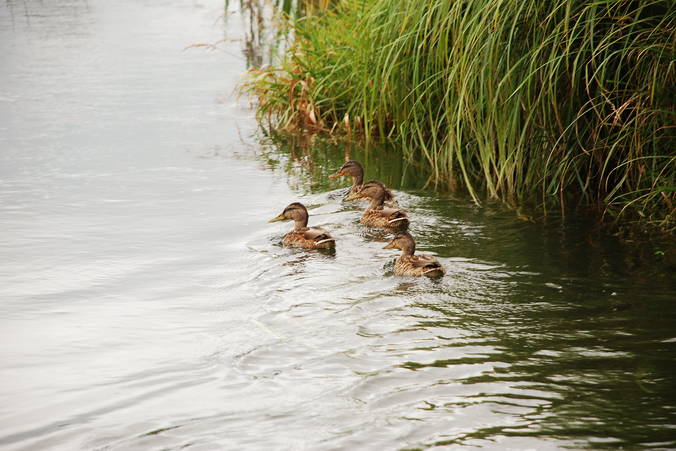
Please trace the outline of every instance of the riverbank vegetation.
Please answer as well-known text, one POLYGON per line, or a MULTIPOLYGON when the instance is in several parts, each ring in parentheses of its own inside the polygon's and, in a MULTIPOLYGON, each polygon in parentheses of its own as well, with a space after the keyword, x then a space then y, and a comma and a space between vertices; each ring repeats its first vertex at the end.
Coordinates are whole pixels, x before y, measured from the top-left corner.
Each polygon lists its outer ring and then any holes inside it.
POLYGON ((427 164, 436 184, 467 192, 477 203, 498 198, 514 206, 535 205, 545 211, 577 205, 596 206, 605 218, 620 217, 673 229, 676 176, 676 48, 676 6, 672 0, 599 1, 477 0, 470 2, 451 0, 411 1, 387 0, 343 0, 321 3, 302 17, 287 20, 290 42, 276 64, 252 70, 242 88, 255 98, 260 122, 273 131, 331 134, 349 139, 392 140, 406 157, 427 164))

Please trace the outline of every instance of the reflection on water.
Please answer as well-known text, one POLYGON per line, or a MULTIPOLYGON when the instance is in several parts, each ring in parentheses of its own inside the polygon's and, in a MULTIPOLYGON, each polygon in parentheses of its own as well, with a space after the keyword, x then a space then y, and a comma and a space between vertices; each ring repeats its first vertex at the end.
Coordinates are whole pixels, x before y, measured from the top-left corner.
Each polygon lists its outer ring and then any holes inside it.
POLYGON ((652 242, 640 247, 621 245, 616 237, 604 233, 583 217, 541 224, 522 222, 511 212, 499 207, 478 209, 469 203, 424 191, 425 179, 418 170, 390 157, 392 149, 364 150, 318 142, 305 147, 292 142, 286 147, 263 148, 258 154, 274 174, 284 177, 300 196, 333 211, 323 223, 338 235, 335 267, 342 272, 327 293, 314 294, 321 306, 342 298, 360 310, 355 334, 368 342, 349 353, 360 358, 359 373, 364 379, 348 392, 369 414, 387 418, 384 423, 363 424, 363 420, 342 432, 347 436, 339 446, 366 446, 390 436, 380 433, 376 424, 399 431, 406 442, 384 441, 391 447, 447 445, 546 449, 569 446, 616 447, 620 445, 673 446, 674 394, 674 325, 673 284, 668 263, 655 250, 669 248, 670 243, 652 242), (399 190, 396 197, 414 219, 411 228, 421 250, 435 252, 449 272, 443 280, 413 280, 391 277, 392 257, 380 250, 386 237, 357 223, 362 204, 341 201, 347 182, 326 178, 349 157, 364 161, 368 178, 376 178, 399 190))
POLYGON ((427 191, 425 174, 398 159, 396 150, 333 146, 319 142, 272 148, 248 139, 255 127, 252 116, 228 95, 247 64, 235 39, 245 33, 238 20, 219 21, 224 3, 213 0, 47 2, 26 0, 0 3, 0 129, 0 400, 0 446, 4 449, 408 449, 444 446, 451 448, 525 449, 675 447, 676 404, 673 266, 669 267, 670 243, 653 242, 625 248, 581 218, 541 224, 524 222, 497 205, 480 209, 466 201, 427 191), (419 250, 436 254, 448 272, 440 281, 392 276, 393 252, 381 249, 388 236, 358 224, 363 203, 342 201, 349 182, 326 179, 347 157, 363 161, 367 174, 395 188, 398 203, 409 211, 419 250), (290 224, 265 222, 294 200, 309 206, 312 225, 325 227, 338 241, 332 254, 283 248, 279 243, 290 224), (191 43, 222 41, 217 51, 182 50, 191 43))
MULTIPOLYGON (((276 56, 282 54, 287 43, 285 32, 286 28, 283 22, 274 12, 281 12, 288 17, 298 17, 302 15, 305 2, 301 0, 238 0, 238 6, 244 22, 243 53, 246 59, 246 69, 257 69, 273 62, 276 56)), ((228 10, 233 2, 225 0, 225 9, 228 10)))

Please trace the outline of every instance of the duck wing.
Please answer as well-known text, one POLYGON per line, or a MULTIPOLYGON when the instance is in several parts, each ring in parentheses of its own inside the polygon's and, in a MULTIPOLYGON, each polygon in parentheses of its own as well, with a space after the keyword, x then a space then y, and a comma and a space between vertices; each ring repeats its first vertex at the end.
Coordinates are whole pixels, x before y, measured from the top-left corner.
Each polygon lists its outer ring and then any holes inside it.
POLYGON ((336 240, 330 236, 327 232, 322 229, 318 227, 312 227, 304 231, 304 238, 315 241, 318 245, 324 242, 332 241, 336 240))
POLYGON ((408 223, 408 218, 405 211, 398 208, 392 207, 383 207, 380 211, 383 216, 387 218, 388 222, 393 225, 397 225, 399 223, 408 223))
POLYGON ((411 262, 414 267, 418 267, 428 269, 444 269, 436 258, 430 255, 424 254, 419 254, 412 257, 411 262))

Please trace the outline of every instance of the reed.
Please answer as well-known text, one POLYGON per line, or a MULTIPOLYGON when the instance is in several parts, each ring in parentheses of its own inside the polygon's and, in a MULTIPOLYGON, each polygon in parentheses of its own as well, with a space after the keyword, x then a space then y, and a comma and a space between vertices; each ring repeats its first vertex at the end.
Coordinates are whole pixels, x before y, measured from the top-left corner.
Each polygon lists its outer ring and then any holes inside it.
POLYGON ((420 160, 428 165, 436 183, 467 191, 477 203, 497 198, 516 206, 534 202, 545 211, 573 203, 598 206, 606 216, 636 218, 670 228, 674 226, 676 123, 676 3, 670 0, 598 1, 481 0, 461 1, 339 0, 289 22, 294 38, 280 64, 251 71, 242 88, 255 97, 260 121, 277 130, 322 132, 354 138, 394 140, 407 158, 420 160))

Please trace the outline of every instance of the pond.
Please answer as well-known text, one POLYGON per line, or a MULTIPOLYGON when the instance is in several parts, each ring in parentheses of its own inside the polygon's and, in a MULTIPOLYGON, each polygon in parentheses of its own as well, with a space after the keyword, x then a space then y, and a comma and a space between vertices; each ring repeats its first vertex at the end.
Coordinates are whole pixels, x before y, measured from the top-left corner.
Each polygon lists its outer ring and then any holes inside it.
POLYGON ((500 205, 476 206, 467 200, 435 192, 420 169, 401 161, 396 150, 324 143, 277 145, 259 137, 253 112, 232 93, 247 67, 246 22, 237 5, 211 0, 132 1, 74 0, 55 2, 9 0, 0 4, 0 256, 0 448, 5 449, 463 449, 676 448, 676 306, 671 243, 658 241, 627 247, 582 215, 561 220, 527 222, 500 205), (443 280, 397 277, 392 274, 393 251, 382 249, 389 236, 358 224, 362 203, 343 201, 348 181, 327 179, 347 157, 361 160, 369 177, 385 181, 412 218, 411 230, 421 251, 435 254, 447 270, 443 280), (266 223, 294 200, 309 206, 311 225, 322 225, 338 240, 333 254, 282 248, 280 242, 290 223, 266 223))

